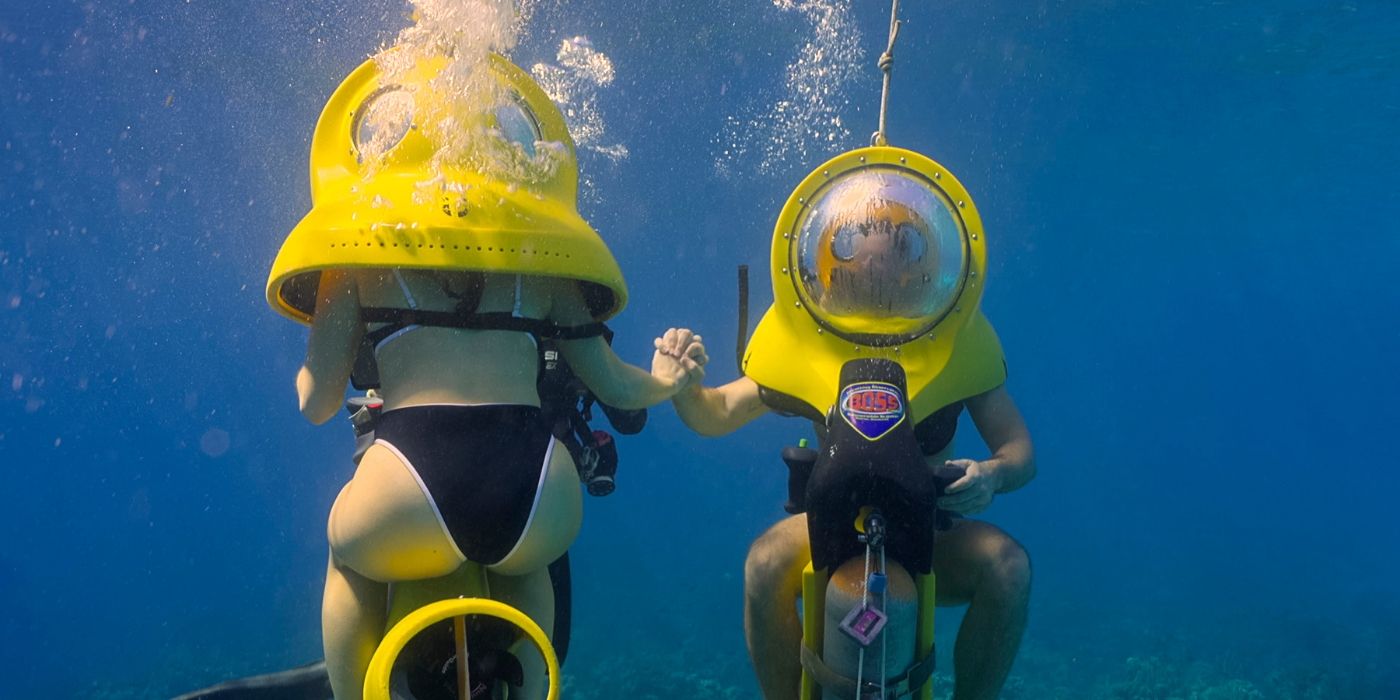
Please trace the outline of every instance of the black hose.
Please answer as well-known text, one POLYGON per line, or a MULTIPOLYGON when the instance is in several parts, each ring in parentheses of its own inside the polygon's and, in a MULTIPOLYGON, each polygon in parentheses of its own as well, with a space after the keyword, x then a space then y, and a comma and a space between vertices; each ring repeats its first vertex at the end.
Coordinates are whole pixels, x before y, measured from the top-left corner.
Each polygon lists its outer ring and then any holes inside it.
POLYGON ((749 312, 748 307, 749 298, 748 283, 748 266, 740 264, 738 268, 738 289, 739 295, 738 318, 738 329, 736 345, 736 365, 739 372, 743 374, 743 360, 747 344, 749 312))

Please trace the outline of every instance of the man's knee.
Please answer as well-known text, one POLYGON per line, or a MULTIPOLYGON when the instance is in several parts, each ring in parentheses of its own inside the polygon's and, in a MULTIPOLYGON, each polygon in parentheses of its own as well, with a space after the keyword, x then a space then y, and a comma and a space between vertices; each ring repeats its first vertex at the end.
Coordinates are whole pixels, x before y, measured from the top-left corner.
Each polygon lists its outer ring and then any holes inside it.
POLYGON ((998 591, 1010 596, 1023 597, 1028 595, 1031 581, 1031 565, 1029 555, 1022 545, 1005 533, 1000 534, 987 543, 987 566, 984 581, 994 586, 998 591))
POLYGON ((750 597, 765 597, 790 589, 794 595, 800 590, 801 571, 810 557, 805 541, 805 527, 799 527, 794 518, 783 522, 763 534, 751 545, 745 563, 745 590, 750 597))
POLYGON ((745 588, 751 595, 760 592, 767 593, 781 586, 781 582, 788 574, 791 556, 782 543, 760 538, 750 547, 745 563, 745 588))

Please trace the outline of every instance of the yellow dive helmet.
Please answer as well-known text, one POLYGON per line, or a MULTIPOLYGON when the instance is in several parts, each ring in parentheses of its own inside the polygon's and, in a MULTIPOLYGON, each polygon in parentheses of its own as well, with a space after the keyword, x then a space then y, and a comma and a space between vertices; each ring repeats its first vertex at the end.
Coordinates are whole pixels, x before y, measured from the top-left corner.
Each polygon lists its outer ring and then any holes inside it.
POLYGON ((497 104, 485 104, 461 121, 461 129, 477 129, 498 141, 499 151, 525 161, 524 167, 481 167, 482 153, 442 159, 441 142, 414 120, 415 115, 444 112, 443 96, 428 85, 447 65, 446 59, 420 61, 400 85, 381 84, 381 71, 373 58, 357 68, 337 89, 323 111, 314 134, 310 159, 313 208, 289 234, 272 266, 266 290, 268 303, 281 314, 308 324, 314 312, 320 271, 328 269, 399 268, 485 271, 579 279, 592 313, 601 322, 623 309, 628 295, 619 267, 603 241, 576 210, 577 170, 575 147, 559 110, 528 74, 495 53, 488 57, 489 71, 504 96, 497 104))
POLYGON ((756 328, 744 358, 743 372, 763 387, 795 397, 824 415, 836 399, 841 366, 850 359, 880 356, 898 361, 906 371, 913 416, 916 421, 947 405, 994 388, 1006 380, 1000 341, 979 309, 985 270, 985 244, 980 217, 965 189, 947 169, 918 153, 887 146, 860 149, 838 156, 808 175, 789 198, 775 226, 771 257, 774 303, 756 328))

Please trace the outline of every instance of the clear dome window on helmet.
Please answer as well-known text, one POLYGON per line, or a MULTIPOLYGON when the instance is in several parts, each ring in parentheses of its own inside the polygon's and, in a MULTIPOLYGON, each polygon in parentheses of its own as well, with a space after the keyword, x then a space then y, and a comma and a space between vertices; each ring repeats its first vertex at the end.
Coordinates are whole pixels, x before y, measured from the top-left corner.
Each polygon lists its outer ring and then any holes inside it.
POLYGON ((955 306, 967 275, 969 252, 966 229, 950 198, 925 177, 903 167, 870 165, 836 176, 816 192, 797 220, 790 270, 801 302, 818 322, 840 335, 865 342, 903 342, 928 332, 955 306))
POLYGON ((543 139, 538 121, 520 97, 512 95, 513 99, 497 107, 494 112, 498 129, 502 139, 521 148, 526 157, 532 159, 536 157, 536 143, 543 139))
POLYGON ((355 151, 359 162, 374 161, 383 157, 403 140, 413 126, 414 101, 410 91, 398 86, 387 86, 372 93, 361 105, 354 115, 352 129, 355 151))

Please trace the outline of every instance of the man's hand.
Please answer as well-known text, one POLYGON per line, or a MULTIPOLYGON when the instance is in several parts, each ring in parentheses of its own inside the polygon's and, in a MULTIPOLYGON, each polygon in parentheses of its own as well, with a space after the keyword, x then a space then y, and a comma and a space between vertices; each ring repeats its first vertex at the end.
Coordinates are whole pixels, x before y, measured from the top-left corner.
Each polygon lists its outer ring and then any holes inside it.
POLYGON ((662 381, 674 384, 678 390, 691 386, 699 386, 704 378, 704 366, 709 360, 703 345, 702 337, 687 329, 670 328, 662 336, 654 340, 655 351, 652 366, 652 374, 662 381))
POLYGON ((991 503, 1000 486, 993 462, 979 462, 967 459, 947 460, 944 465, 965 468, 965 475, 947 488, 937 504, 939 508, 965 515, 977 514, 987 509, 991 503))

